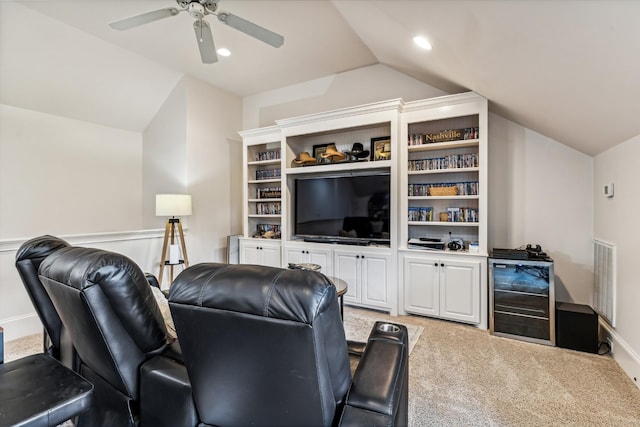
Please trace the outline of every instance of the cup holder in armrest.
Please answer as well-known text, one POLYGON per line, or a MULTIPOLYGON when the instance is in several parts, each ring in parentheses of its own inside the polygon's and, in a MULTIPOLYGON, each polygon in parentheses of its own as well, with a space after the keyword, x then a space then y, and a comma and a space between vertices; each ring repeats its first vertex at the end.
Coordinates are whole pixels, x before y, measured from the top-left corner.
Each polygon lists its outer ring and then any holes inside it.
POLYGON ((389 333, 397 333, 400 331, 400 327, 394 324, 390 323, 382 323, 378 324, 378 330, 382 332, 389 333))

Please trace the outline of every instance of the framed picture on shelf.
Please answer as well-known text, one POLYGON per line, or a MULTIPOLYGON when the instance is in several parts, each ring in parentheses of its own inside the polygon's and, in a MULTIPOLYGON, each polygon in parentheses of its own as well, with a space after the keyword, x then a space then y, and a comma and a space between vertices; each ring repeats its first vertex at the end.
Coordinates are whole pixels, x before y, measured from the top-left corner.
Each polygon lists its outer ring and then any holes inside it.
POLYGON ((371 160, 374 161, 383 160, 387 160, 391 159, 391 141, 389 136, 381 137, 371 138, 371 160))
POLYGON ((323 162, 323 158, 321 156, 326 150, 327 145, 328 146, 332 144, 331 143, 327 143, 325 144, 321 144, 313 145, 313 155, 316 159, 318 164, 322 163, 323 162))

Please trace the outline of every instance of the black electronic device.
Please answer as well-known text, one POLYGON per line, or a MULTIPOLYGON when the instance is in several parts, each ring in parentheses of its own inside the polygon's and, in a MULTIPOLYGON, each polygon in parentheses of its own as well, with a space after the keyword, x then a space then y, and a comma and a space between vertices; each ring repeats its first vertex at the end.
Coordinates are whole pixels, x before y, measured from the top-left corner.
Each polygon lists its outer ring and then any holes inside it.
POLYGON ((462 249, 463 247, 463 245, 457 240, 451 240, 447 245, 448 249, 453 251, 457 251, 462 249))
POLYGON ((598 353, 598 315, 592 308, 586 305, 577 304, 562 302, 556 303, 556 345, 559 347, 591 353, 598 353))
POLYGON ((371 242, 363 239, 338 238, 336 238, 318 236, 310 236, 302 238, 304 242, 320 243, 341 244, 348 245, 367 246, 371 244, 371 242))
POLYGON ((542 261, 553 261, 542 249, 538 244, 534 248, 530 245, 526 246, 532 250, 522 249, 511 249, 493 248, 491 252, 491 258, 498 259, 525 260, 529 260, 533 261, 537 260, 542 261))
POLYGON ((364 245, 371 243, 390 244, 390 196, 391 188, 389 172, 357 174, 349 171, 349 174, 344 174, 325 176, 299 177, 294 180, 294 206, 293 233, 295 237, 302 239, 324 238, 335 239, 327 243, 359 244, 364 245), (347 243, 346 238, 355 243, 347 243))
POLYGON ((547 258, 547 254, 543 251, 541 246, 537 244, 534 246, 530 244, 527 244, 526 249, 529 259, 545 259, 547 258))
POLYGON ((527 260, 529 256, 525 250, 511 249, 493 248, 491 255, 492 258, 501 259, 524 260, 527 260))
POLYGON ((408 248, 413 249, 438 250, 445 250, 445 243, 439 239, 423 237, 419 238, 413 238, 409 239, 408 244, 408 248))

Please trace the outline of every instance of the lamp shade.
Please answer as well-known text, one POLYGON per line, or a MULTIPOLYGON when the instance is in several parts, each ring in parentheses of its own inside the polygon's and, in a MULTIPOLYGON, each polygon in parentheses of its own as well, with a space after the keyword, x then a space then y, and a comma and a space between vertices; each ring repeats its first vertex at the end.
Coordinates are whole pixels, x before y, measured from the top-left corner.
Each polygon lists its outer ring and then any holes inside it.
POLYGON ((192 202, 191 195, 175 194, 156 194, 156 216, 188 216, 192 214, 192 202))

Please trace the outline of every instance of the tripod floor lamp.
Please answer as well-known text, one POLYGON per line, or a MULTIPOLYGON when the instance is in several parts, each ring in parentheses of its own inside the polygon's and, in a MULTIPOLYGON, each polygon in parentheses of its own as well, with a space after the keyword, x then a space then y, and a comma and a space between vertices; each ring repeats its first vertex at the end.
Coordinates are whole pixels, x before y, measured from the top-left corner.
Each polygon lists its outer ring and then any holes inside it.
POLYGON ((169 217, 166 224, 158 280, 161 286, 165 267, 170 267, 170 283, 173 283, 173 267, 176 265, 183 265, 186 269, 189 265, 182 224, 179 217, 192 215, 192 210, 191 195, 175 194, 158 194, 156 197, 156 216, 165 216, 169 217), (176 239, 179 241, 180 245, 176 244, 176 239))

